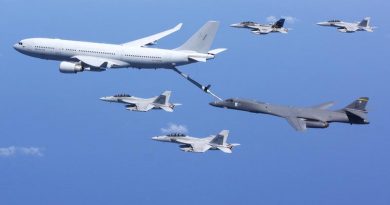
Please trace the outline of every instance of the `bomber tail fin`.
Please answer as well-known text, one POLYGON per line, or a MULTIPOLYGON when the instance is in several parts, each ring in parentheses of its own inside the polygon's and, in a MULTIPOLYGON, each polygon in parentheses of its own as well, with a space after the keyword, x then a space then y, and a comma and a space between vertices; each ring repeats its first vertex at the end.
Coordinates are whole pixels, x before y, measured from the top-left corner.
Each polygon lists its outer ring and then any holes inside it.
POLYGON ((154 100, 154 104, 155 103, 159 104, 164 105, 168 104, 170 99, 171 91, 164 91, 163 93, 154 100))
POLYGON ((200 53, 208 53, 209 50, 213 41, 219 26, 219 22, 215 21, 209 21, 201 27, 195 34, 182 45, 174 50, 178 50, 193 51, 200 53))
POLYGON ((367 118, 367 113, 366 106, 368 102, 369 98, 367 97, 361 97, 357 100, 356 100, 344 108, 343 110, 347 115, 351 124, 369 124, 369 122, 367 118))
POLYGON ((367 97, 360 97, 360 98, 356 100, 344 108, 345 109, 349 109, 361 111, 366 112, 366 106, 369 100, 369 98, 367 97))

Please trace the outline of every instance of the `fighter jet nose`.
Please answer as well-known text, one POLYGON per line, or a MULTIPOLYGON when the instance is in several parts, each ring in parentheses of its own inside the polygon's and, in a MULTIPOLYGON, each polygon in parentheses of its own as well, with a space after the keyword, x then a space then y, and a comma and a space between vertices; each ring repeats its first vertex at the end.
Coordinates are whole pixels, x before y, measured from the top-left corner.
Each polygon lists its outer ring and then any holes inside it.
POLYGON ((154 136, 156 137, 152 137, 152 140, 155 140, 157 141, 161 138, 158 136, 154 136))
POLYGON ((231 24, 230 27, 239 27, 239 24, 231 24))
POLYGON ((110 101, 110 97, 101 97, 100 100, 105 101, 110 101))
POLYGON ((326 25, 326 22, 319 22, 316 24, 322 26, 326 25))

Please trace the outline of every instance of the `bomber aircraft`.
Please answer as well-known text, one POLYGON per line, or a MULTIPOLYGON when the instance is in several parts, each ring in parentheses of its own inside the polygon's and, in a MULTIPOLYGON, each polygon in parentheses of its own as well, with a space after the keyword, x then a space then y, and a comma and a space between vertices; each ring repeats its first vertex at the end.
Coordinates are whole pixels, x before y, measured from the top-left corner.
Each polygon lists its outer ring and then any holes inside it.
POLYGON ((303 108, 276 105, 267 103, 250 100, 246 100, 237 98, 232 98, 222 101, 211 102, 210 105, 217 107, 239 110, 255 113, 267 114, 285 118, 291 126, 295 128, 298 131, 303 131, 309 128, 327 128, 331 122, 335 122, 355 124, 368 124, 366 105, 369 99, 366 97, 361 97, 342 109, 333 111, 326 109, 334 105, 334 102, 328 102, 316 106, 303 108))

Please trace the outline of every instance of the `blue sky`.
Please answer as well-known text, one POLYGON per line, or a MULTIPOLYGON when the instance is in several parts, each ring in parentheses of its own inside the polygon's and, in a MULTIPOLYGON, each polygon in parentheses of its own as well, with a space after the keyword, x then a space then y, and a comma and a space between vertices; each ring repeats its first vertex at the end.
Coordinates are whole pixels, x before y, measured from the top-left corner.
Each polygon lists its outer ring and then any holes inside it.
POLYGON ((390 71, 388 67, 390 32, 388 25, 390 2, 383 0, 363 0, 358 2, 350 0, 290 1, 177 1, 91 1, 83 0, 54 1, 0 0, 0 67, 2 71, 0 77, 1 104, 0 109, 0 204, 170 204, 238 204, 390 204, 390 166, 388 112, 390 97, 388 89, 390 71), (122 43, 162 31, 179 23, 184 23, 182 30, 158 42, 158 48, 174 48, 180 45, 208 20, 218 20, 222 23, 212 48, 225 47, 229 49, 212 61, 185 66, 182 70, 204 84, 212 84, 212 90, 222 97, 241 97, 274 103, 299 106, 309 106, 332 100, 338 102, 334 108, 341 108, 360 96, 371 97, 368 107, 371 124, 366 126, 352 126, 345 124, 333 124, 327 129, 311 129, 304 133, 296 132, 281 118, 215 108, 208 105, 213 99, 170 70, 146 70, 124 69, 97 73, 61 74, 58 70, 59 62, 35 59, 13 51, 12 45, 22 39, 32 37, 48 37, 112 43, 122 43), (229 141, 242 144, 230 155, 218 152, 195 154, 181 152, 176 145, 159 143, 151 140, 152 136, 161 134, 161 128, 167 128, 170 123, 186 126, 190 135, 203 136, 216 133, 223 129, 230 129, 229 141), (100 101, 99 97, 123 92, 142 97, 154 96, 164 90, 173 90, 172 100, 184 104, 171 113, 156 111, 145 113, 128 112, 121 106, 100 101), (296 21, 287 23, 286 27, 293 28, 288 35, 276 34, 258 37, 248 31, 230 28, 229 24, 247 20, 265 22, 268 16, 292 16, 296 21), (364 16, 372 16, 372 25, 379 26, 374 33, 361 32, 352 34, 338 33, 336 29, 316 26, 316 22, 336 18, 351 21, 361 20, 364 16))

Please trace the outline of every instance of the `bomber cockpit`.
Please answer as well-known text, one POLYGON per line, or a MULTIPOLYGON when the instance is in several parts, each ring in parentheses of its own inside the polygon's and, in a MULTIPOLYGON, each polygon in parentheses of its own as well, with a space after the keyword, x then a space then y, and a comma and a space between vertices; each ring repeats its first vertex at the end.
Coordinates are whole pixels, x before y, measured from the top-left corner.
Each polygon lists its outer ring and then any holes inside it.
POLYGON ((231 98, 226 100, 224 101, 226 102, 233 103, 235 101, 231 98))

